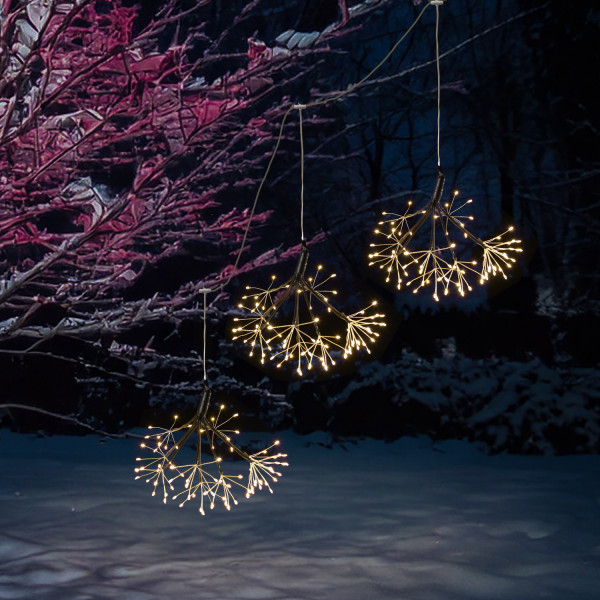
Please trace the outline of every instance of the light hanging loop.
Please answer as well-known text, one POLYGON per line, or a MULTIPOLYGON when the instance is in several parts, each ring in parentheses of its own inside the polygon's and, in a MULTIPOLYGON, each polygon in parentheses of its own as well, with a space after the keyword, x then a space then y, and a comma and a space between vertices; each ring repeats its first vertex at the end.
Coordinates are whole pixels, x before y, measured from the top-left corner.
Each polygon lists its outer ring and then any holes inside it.
POLYGON ((303 130, 302 111, 305 106, 303 105, 296 105, 299 112, 299 128, 300 150, 300 170, 301 176, 300 199, 300 206, 301 204, 300 213, 301 237, 303 244, 306 240, 304 232, 304 147, 303 130))

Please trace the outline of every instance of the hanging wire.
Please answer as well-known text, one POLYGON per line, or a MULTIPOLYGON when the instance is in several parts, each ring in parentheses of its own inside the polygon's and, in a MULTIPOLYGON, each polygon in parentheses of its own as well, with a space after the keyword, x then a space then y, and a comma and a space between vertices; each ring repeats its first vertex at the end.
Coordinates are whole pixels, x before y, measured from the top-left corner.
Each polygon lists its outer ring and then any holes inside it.
POLYGON ((203 294, 203 353, 202 357, 203 367, 203 379, 205 383, 207 380, 206 357, 207 331, 207 293, 206 290, 203 294))
MULTIPOLYGON (((332 97, 304 104, 296 104, 291 107, 299 110, 300 146, 301 192, 300 190, 301 202, 300 220, 301 228, 301 240, 305 243, 304 226, 304 150, 302 116, 302 110, 327 104, 338 100, 351 93, 373 76, 390 58, 401 43, 415 27, 430 4, 428 2, 421 11, 411 25, 395 43, 385 56, 381 59, 377 65, 359 81, 353 84, 345 90, 332 97)), ((438 166, 439 164, 439 63, 438 65, 438 166)), ((436 16, 438 13, 438 7, 436 4, 436 16)), ((289 115, 289 110, 285 116, 289 115)), ((279 145, 279 139, 277 145, 279 145)))
POLYGON ((290 106, 285 113, 281 123, 275 147, 269 161, 264 175, 259 184, 250 212, 249 216, 242 239, 241 245, 229 275, 223 283, 212 288, 202 288, 198 291, 203 294, 204 301, 203 316, 203 359, 204 381, 207 382, 206 365, 207 311, 207 295, 210 293, 217 293, 223 290, 229 284, 236 272, 244 249, 246 244, 251 223, 257 206, 261 191, 264 186, 273 163, 282 139, 284 126, 293 106, 290 106))
POLYGON ((288 108, 283 117, 278 134, 275 147, 268 162, 267 167, 257 189, 250 212, 249 216, 242 239, 241 245, 230 273, 225 282, 213 288, 208 288, 200 290, 202 292, 210 292, 217 293, 223 290, 229 284, 236 272, 244 249, 247 242, 250 227, 258 202, 261 193, 264 186, 282 140, 284 127, 288 117, 294 107, 293 105, 288 108))
POLYGON ((300 148, 301 181, 300 199, 301 201, 300 217, 301 233, 301 239, 303 243, 305 241, 304 228, 304 152, 303 129, 302 112, 303 106, 298 106, 299 116, 299 126, 300 148))
POLYGON ((437 81, 437 152, 438 168, 441 168, 440 147, 440 128, 441 117, 440 119, 441 111, 441 85, 440 68, 439 45, 439 5, 435 3, 436 15, 435 42, 436 50, 436 59, 437 81))

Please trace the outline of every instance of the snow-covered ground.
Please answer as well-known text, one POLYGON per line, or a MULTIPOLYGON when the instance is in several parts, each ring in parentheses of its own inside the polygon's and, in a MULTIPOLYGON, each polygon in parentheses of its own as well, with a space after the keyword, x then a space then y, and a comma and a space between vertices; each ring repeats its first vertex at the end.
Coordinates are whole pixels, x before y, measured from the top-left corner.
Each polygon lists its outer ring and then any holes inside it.
POLYGON ((317 443, 326 439, 321 434, 304 437, 287 434, 281 436, 291 463, 272 495, 261 492, 228 513, 220 506, 202 518, 190 503, 181 509, 150 496, 150 486, 132 478, 137 442, 126 440, 100 442, 98 438, 40 438, 0 431, 0 599, 43 600, 159 600, 378 600, 531 599, 588 600, 600 599, 600 456, 555 457, 485 456, 472 445, 452 441, 432 446, 427 439, 403 439, 391 444, 367 440, 327 449, 317 443))

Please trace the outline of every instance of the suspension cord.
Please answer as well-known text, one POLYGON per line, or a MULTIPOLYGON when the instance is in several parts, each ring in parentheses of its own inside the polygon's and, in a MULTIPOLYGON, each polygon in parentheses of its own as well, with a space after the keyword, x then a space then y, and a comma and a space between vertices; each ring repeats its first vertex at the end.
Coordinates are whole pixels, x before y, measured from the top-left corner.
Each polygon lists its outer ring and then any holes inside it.
POLYGON ((303 129, 302 112, 303 106, 298 106, 299 116, 299 126, 300 148, 300 159, 301 181, 300 199, 301 201, 300 215, 301 235, 301 239, 304 243, 305 239, 304 230, 304 152, 303 129))
POLYGON ((439 47, 439 4, 435 4, 436 14, 435 42, 436 54, 437 85, 437 153, 438 169, 441 169, 440 146, 441 100, 441 83, 440 70, 439 47))
POLYGON ((207 291, 203 291, 203 353, 202 357, 203 367, 203 378, 204 382, 207 382, 206 356, 207 334, 207 291))

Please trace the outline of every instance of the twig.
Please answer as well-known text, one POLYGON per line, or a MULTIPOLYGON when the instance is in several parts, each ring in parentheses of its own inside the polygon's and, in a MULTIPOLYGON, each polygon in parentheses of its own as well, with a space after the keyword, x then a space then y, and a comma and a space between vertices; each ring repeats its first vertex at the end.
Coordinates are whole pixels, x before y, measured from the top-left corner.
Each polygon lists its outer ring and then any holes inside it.
POLYGON ((37 413, 70 423, 96 434, 114 439, 138 439, 143 440, 144 436, 127 432, 119 434, 110 433, 96 428, 74 417, 57 413, 33 406, 13 403, 7 403, 5 404, 0 404, 0 409, 10 410, 12 409, 23 410, 37 413))

